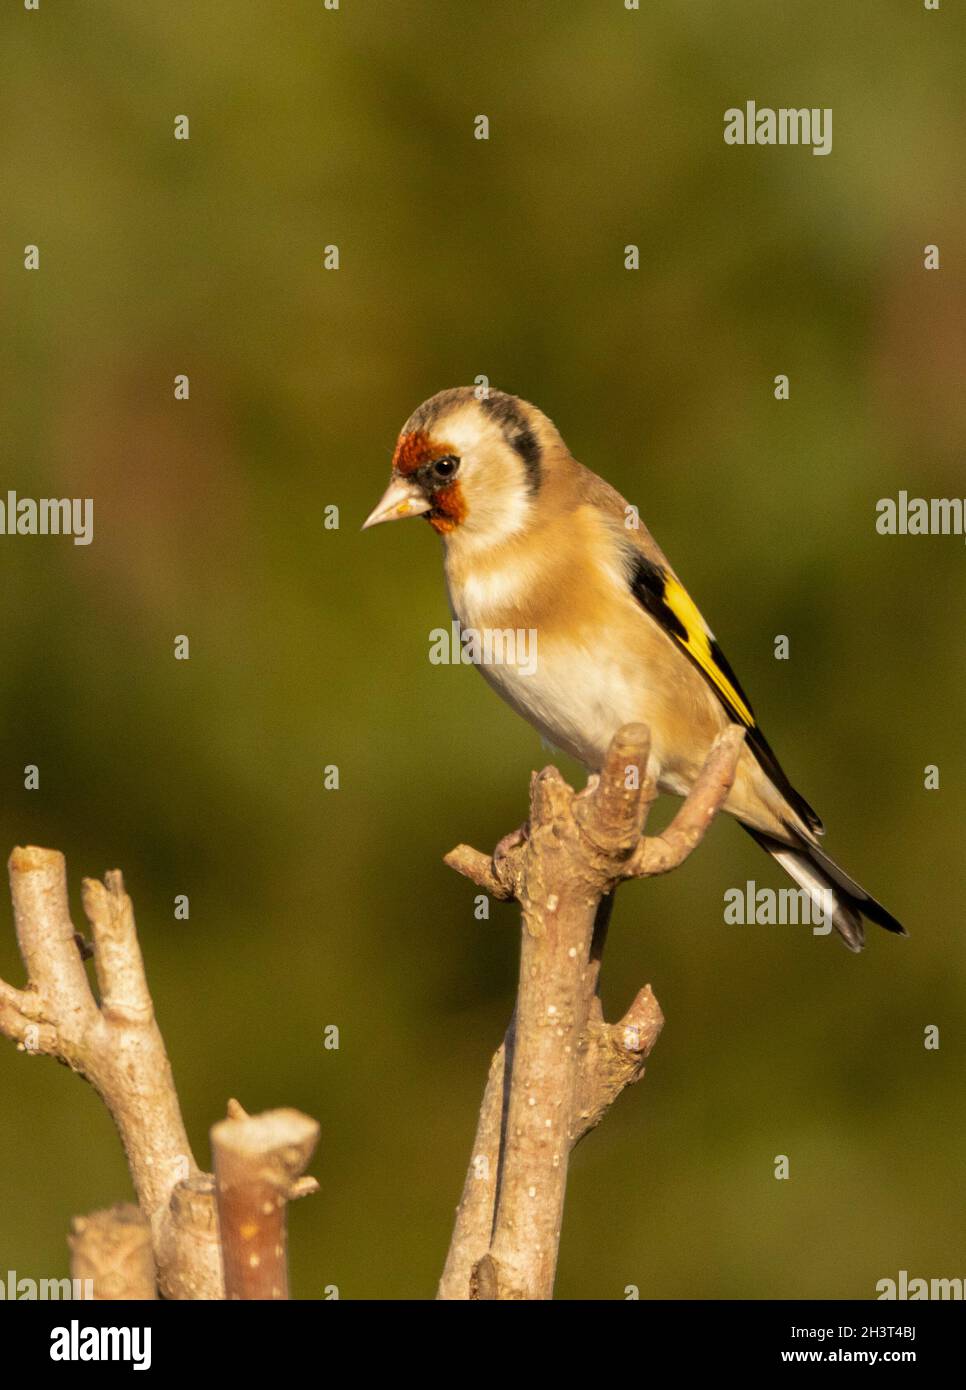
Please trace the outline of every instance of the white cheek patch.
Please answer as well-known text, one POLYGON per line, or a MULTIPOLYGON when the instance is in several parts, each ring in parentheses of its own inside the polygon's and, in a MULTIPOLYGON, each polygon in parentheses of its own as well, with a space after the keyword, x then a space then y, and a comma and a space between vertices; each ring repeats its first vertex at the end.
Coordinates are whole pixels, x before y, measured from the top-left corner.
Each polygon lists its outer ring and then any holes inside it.
POLYGON ((506 458, 500 474, 495 474, 492 457, 484 470, 471 455, 461 469, 463 493, 468 513, 459 528, 449 534, 448 541, 466 554, 495 547, 525 529, 531 519, 533 500, 522 473, 522 463, 518 477, 515 457, 506 458))
POLYGON ((532 504, 531 496, 525 485, 513 482, 494 496, 492 511, 485 508, 481 517, 481 537, 485 531, 486 541, 491 544, 505 540, 522 530, 529 520, 532 504))
POLYGON ((447 536, 447 544, 465 554, 497 545, 523 530, 531 518, 533 498, 524 463, 507 442, 499 424, 481 412, 474 400, 441 422, 439 428, 447 443, 462 460, 459 475, 467 505, 467 516, 458 528, 447 536))

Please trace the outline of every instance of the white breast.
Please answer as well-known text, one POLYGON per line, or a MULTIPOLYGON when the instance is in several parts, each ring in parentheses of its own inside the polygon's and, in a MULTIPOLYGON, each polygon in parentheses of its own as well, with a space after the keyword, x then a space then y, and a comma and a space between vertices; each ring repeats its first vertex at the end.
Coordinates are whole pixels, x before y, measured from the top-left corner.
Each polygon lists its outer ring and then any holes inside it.
MULTIPOLYGON (((552 745, 563 750, 594 771, 600 767, 613 734, 624 723, 640 721, 651 725, 653 742, 650 772, 669 790, 675 790, 662 775, 666 758, 655 732, 664 726, 660 693, 648 682, 648 664, 640 650, 627 651, 616 634, 605 630, 587 631, 585 637, 569 639, 556 632, 544 643, 538 628, 528 634, 529 643, 516 645, 529 656, 534 669, 524 669, 520 662, 480 665, 480 671, 489 684, 552 745)), ((462 627, 481 631, 494 624, 494 615, 519 601, 529 579, 518 558, 512 566, 471 572, 455 584, 450 577, 450 601, 462 627)), ((613 572, 614 604, 631 603, 621 574, 613 572)))
MULTIPOLYGON (((655 709, 644 675, 638 668, 629 673, 624 652, 607 653, 606 642, 592 647, 555 641, 551 651, 541 649, 538 637, 535 672, 527 676, 514 666, 480 666, 483 676, 513 708, 531 722, 547 740, 593 770, 599 768, 614 732, 624 723, 640 721, 653 725, 655 709)), ((663 761, 660 748, 654 748, 650 772, 660 779, 663 761)))
POLYGON ((451 589, 451 599, 455 612, 465 626, 480 626, 484 615, 491 614, 512 603, 519 597, 521 586, 520 566, 497 569, 488 569, 469 574, 463 581, 455 594, 451 589))

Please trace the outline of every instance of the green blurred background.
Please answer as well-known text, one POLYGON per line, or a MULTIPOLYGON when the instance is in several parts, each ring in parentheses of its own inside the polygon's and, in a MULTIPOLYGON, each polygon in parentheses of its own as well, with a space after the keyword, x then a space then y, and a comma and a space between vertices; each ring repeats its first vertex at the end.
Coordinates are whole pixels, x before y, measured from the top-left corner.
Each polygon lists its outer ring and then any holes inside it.
MULTIPOLYGON (((668 1018, 646 1080, 574 1154, 558 1284, 560 1297, 779 1297, 873 1297, 878 1278, 963 1273, 963 538, 877 536, 874 506, 881 496, 963 496, 966 334, 963 14, 910 0, 654 4, 375 3, 43 0, 37 14, 6 5, 2 23, 2 495, 94 497, 95 543, 1 536, 0 847, 33 842, 65 851, 78 924, 80 877, 120 865, 134 899, 154 997, 199 1160, 230 1094, 252 1110, 291 1103, 320 1118, 319 1195, 292 1211, 293 1292, 300 1298, 431 1296, 442 1265, 488 1062, 513 1006, 516 960, 515 909, 474 920, 472 886, 443 868, 440 856, 460 839, 487 848, 524 817, 528 772, 552 756, 471 670, 429 665, 428 631, 448 618, 436 538, 422 524, 358 531, 384 485, 396 430, 421 399, 478 375, 542 405, 580 458, 636 502, 717 632, 790 774, 827 820, 829 849, 911 927, 907 942, 873 929, 861 958, 803 928, 724 925, 725 888, 786 882, 734 825, 723 821, 680 873, 621 891, 603 979, 612 1018, 649 979, 668 1018), (743 102, 833 107, 833 153, 724 146, 723 111, 743 102), (940 244, 942 270, 923 270, 924 244, 940 244), (41 246, 40 272, 23 270, 25 244, 41 246), (23 790, 25 764, 40 765, 40 790, 23 790), (190 401, 174 401, 173 378, 190 375, 190 401), (791 1180, 774 1180, 774 1155, 790 1156, 791 1180), (778 372, 791 376, 791 400, 772 397, 778 372), (924 790, 924 765, 939 764, 940 790, 924 790), (473 139, 475 115, 490 116, 490 141, 473 139), (323 270, 323 247, 336 243, 342 267, 323 270), (773 659, 778 633, 791 637, 791 660, 773 659), (191 637, 190 662, 172 659, 180 633, 191 637), (179 893, 190 895, 190 922, 173 920, 179 893), (940 1026, 940 1050, 923 1049, 926 1025, 940 1026), (329 763, 340 766, 340 790, 322 788, 329 763), (180 113, 190 116, 190 141, 172 138, 180 113), (623 268, 629 243, 640 246, 641 270, 623 268), (327 505, 341 508, 340 530, 323 529, 327 505)), ((65 1273, 69 1217, 129 1195, 126 1167, 104 1106, 64 1068, 0 1047, 0 1268, 35 1278, 65 1273)), ((9 911, 0 934, 0 974, 22 982, 9 911)))

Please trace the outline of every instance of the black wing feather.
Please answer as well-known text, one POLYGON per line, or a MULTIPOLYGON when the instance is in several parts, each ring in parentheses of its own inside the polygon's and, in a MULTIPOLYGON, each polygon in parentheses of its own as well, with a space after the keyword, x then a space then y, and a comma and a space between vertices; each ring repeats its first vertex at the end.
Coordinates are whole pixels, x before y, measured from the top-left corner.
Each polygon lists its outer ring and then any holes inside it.
MULTIPOLYGON (((697 659, 694 649, 694 636, 668 600, 669 571, 649 561, 635 550, 631 552, 633 565, 630 575, 630 587, 634 596, 645 610, 688 657, 704 678, 732 720, 746 727, 746 742, 765 773, 809 828, 819 834, 824 832, 820 818, 790 782, 757 724, 751 704, 716 640, 703 632, 699 635, 707 643, 707 662, 697 659), (708 668, 708 660, 723 678, 724 689, 708 668), (728 688, 737 696, 737 703, 729 697, 728 688)), ((675 581, 676 592, 681 592, 679 581, 675 581)))

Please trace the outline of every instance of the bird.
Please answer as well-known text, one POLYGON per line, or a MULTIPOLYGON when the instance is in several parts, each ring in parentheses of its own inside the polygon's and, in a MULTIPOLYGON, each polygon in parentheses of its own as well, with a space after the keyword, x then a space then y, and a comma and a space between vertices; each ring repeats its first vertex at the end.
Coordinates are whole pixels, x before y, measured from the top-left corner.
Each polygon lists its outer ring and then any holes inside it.
POLYGON ((687 796, 716 738, 731 722, 743 725, 745 736, 732 786, 723 807, 774 858, 832 923, 848 948, 858 953, 864 946, 863 918, 899 935, 908 934, 898 921, 821 849, 822 821, 787 777, 759 726, 752 704, 696 605, 634 508, 612 486, 574 458, 551 419, 530 402, 490 387, 459 387, 440 391, 421 404, 405 423, 395 445, 388 488, 361 528, 421 515, 442 539, 449 604, 464 633, 509 631, 536 634, 536 661, 492 660, 478 663, 483 677, 551 744, 597 773, 616 729, 629 722, 648 724, 652 736, 647 771, 661 793, 687 796))

